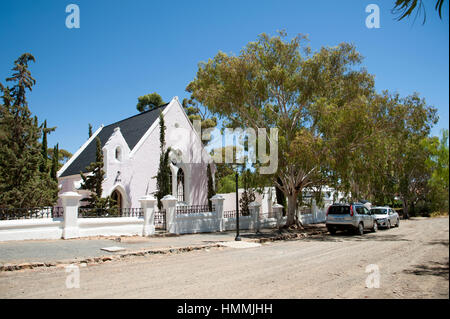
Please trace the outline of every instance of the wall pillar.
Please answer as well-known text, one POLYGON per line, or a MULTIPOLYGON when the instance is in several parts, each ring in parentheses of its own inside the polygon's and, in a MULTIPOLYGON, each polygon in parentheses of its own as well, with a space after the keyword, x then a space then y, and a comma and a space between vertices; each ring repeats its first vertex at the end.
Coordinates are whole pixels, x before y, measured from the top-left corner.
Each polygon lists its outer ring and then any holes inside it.
POLYGON ((219 231, 222 232, 225 230, 224 224, 223 213, 223 206, 224 200, 223 196, 216 194, 210 199, 215 210, 219 224, 219 231))
POLYGON ((312 223, 316 223, 318 218, 317 213, 317 206, 316 201, 317 200, 313 199, 312 198, 311 207, 312 223))
POLYGON ((78 211, 80 199, 82 198, 82 195, 72 191, 69 192, 66 192, 60 195, 62 206, 64 210, 63 229, 62 237, 65 239, 74 238, 79 238, 78 217, 78 211))
POLYGON ((177 200, 174 196, 170 195, 165 195, 161 200, 163 207, 166 211, 166 228, 167 232, 172 233, 178 233, 176 221, 176 206, 177 200))
POLYGON ((143 211, 144 217, 143 232, 142 236, 147 236, 151 235, 155 233, 154 216, 155 209, 155 205, 157 201, 152 195, 147 195, 139 199, 140 204, 143 211))
POLYGON ((260 231, 260 210, 261 204, 257 203, 259 202, 254 201, 249 204, 249 207, 248 205, 253 221, 253 229, 255 229, 257 233, 258 232, 260 231))
POLYGON ((275 217, 277 221, 276 227, 280 227, 281 225, 282 215, 283 209, 283 205, 277 204, 276 204, 272 206, 272 209, 275 215, 275 217))

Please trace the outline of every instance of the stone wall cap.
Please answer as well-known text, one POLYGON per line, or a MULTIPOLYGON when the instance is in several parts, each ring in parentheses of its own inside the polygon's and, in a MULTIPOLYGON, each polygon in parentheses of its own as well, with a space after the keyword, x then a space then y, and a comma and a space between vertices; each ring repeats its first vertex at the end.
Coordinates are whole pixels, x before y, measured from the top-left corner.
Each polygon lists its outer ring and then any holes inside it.
POLYGON ((156 201, 157 199, 152 195, 146 195, 138 199, 140 201, 156 201))
POLYGON ((178 200, 172 195, 167 195, 165 196, 160 200, 178 200))
POLYGON ((251 202, 248 206, 254 207, 258 207, 262 205, 261 204, 255 201, 251 202))
POLYGON ((83 196, 78 193, 73 191, 70 191, 66 192, 58 196, 65 198, 80 198, 83 196))

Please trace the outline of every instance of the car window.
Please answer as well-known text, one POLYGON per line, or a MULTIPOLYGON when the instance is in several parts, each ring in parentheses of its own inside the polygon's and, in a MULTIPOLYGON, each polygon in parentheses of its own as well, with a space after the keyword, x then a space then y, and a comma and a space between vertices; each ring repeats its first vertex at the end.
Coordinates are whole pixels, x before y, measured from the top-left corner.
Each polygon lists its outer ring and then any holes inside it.
POLYGON ((363 206, 364 214, 370 214, 368 208, 367 207, 363 206))
POLYGON ((348 206, 330 206, 328 213, 329 214, 333 215, 336 214, 342 215, 345 214, 350 214, 350 207, 348 206))
POLYGON ((361 206, 355 206, 356 212, 361 215, 364 215, 365 213, 364 208, 361 206))
POLYGON ((374 214, 379 215, 383 214, 387 214, 388 212, 388 210, 380 208, 373 208, 375 209, 371 209, 371 213, 374 214))

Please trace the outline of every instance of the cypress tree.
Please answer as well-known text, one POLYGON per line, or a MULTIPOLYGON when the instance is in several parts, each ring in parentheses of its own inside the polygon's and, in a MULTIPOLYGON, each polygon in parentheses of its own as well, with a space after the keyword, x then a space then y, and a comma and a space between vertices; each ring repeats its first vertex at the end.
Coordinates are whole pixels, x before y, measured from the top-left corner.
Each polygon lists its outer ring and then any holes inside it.
POLYGON ((207 184, 208 190, 207 192, 209 209, 211 212, 212 208, 212 203, 210 199, 211 198, 216 194, 214 187, 213 179, 212 177, 211 166, 209 163, 207 166, 207 184))
POLYGON ((155 195, 158 201, 158 208, 161 209, 162 207, 161 199, 166 195, 171 193, 169 180, 170 178, 170 166, 169 159, 170 147, 165 151, 165 132, 166 128, 163 114, 161 112, 159 117, 160 133, 160 161, 158 171, 156 178, 156 190, 155 195))
POLYGON ((42 131, 42 139, 41 148, 42 160, 39 168, 40 172, 44 173, 48 173, 48 163, 49 159, 48 154, 47 138, 47 134, 48 134, 56 129, 55 127, 51 128, 47 128, 47 121, 45 120, 43 124, 42 131))
POLYGON ((242 174, 242 179, 244 191, 242 194, 241 198, 239 199, 240 209, 242 213, 242 215, 246 216, 250 215, 249 206, 251 202, 255 201, 256 197, 256 196, 253 189, 250 185, 251 181, 250 182, 251 174, 249 170, 245 170, 242 174))
POLYGON ((13 69, 13 75, 5 81, 14 83, 12 87, 4 86, 0 83, 0 89, 2 101, 0 105, 0 206, 7 207, 36 207, 54 205, 58 190, 56 182, 50 178, 49 172, 41 172, 39 168, 43 161, 39 140, 41 138, 42 130, 38 123, 37 117, 31 115, 26 97, 27 91, 31 91, 36 82, 28 68, 28 64, 36 60, 30 53, 25 53, 16 60, 13 69))
POLYGON ((81 171, 80 173, 82 180, 81 189, 88 190, 90 191, 90 197, 83 199, 89 203, 82 208, 94 208, 98 209, 102 211, 107 211, 112 214, 117 213, 117 208, 114 202, 110 196, 102 198, 102 191, 103 193, 102 184, 105 173, 103 169, 103 153, 101 147, 101 142, 99 138, 100 137, 96 137, 96 160, 86 167, 86 171, 90 174, 84 175, 81 171))
POLYGON ((44 173, 45 172, 47 172, 47 167, 48 169, 47 163, 48 159, 47 146, 47 133, 46 128, 47 130, 47 123, 45 119, 43 126, 43 130, 42 136, 43 134, 41 147, 42 161, 39 170, 44 173))
POLYGON ((86 171, 90 173, 90 174, 86 176, 81 171, 80 173, 82 180, 81 189, 89 190, 90 191, 98 197, 101 197, 102 193, 102 182, 104 178, 105 173, 103 169, 103 154, 101 148, 101 143, 100 139, 96 136, 96 160, 90 164, 86 167, 86 171))
POLYGON ((51 168, 50 175, 53 180, 57 181, 57 175, 59 159, 59 148, 58 144, 56 144, 53 150, 52 164, 51 168))
POLYGON ((88 133, 89 139, 92 135, 92 126, 89 122, 88 133))

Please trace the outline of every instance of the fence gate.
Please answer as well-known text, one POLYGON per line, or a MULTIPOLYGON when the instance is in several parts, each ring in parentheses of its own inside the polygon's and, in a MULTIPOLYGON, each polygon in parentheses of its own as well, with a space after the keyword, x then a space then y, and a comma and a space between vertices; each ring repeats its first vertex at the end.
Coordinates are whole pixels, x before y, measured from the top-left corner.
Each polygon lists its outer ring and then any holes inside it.
POLYGON ((159 211, 155 211, 154 220, 155 229, 167 230, 166 229, 166 211, 167 210, 163 209, 159 211))

